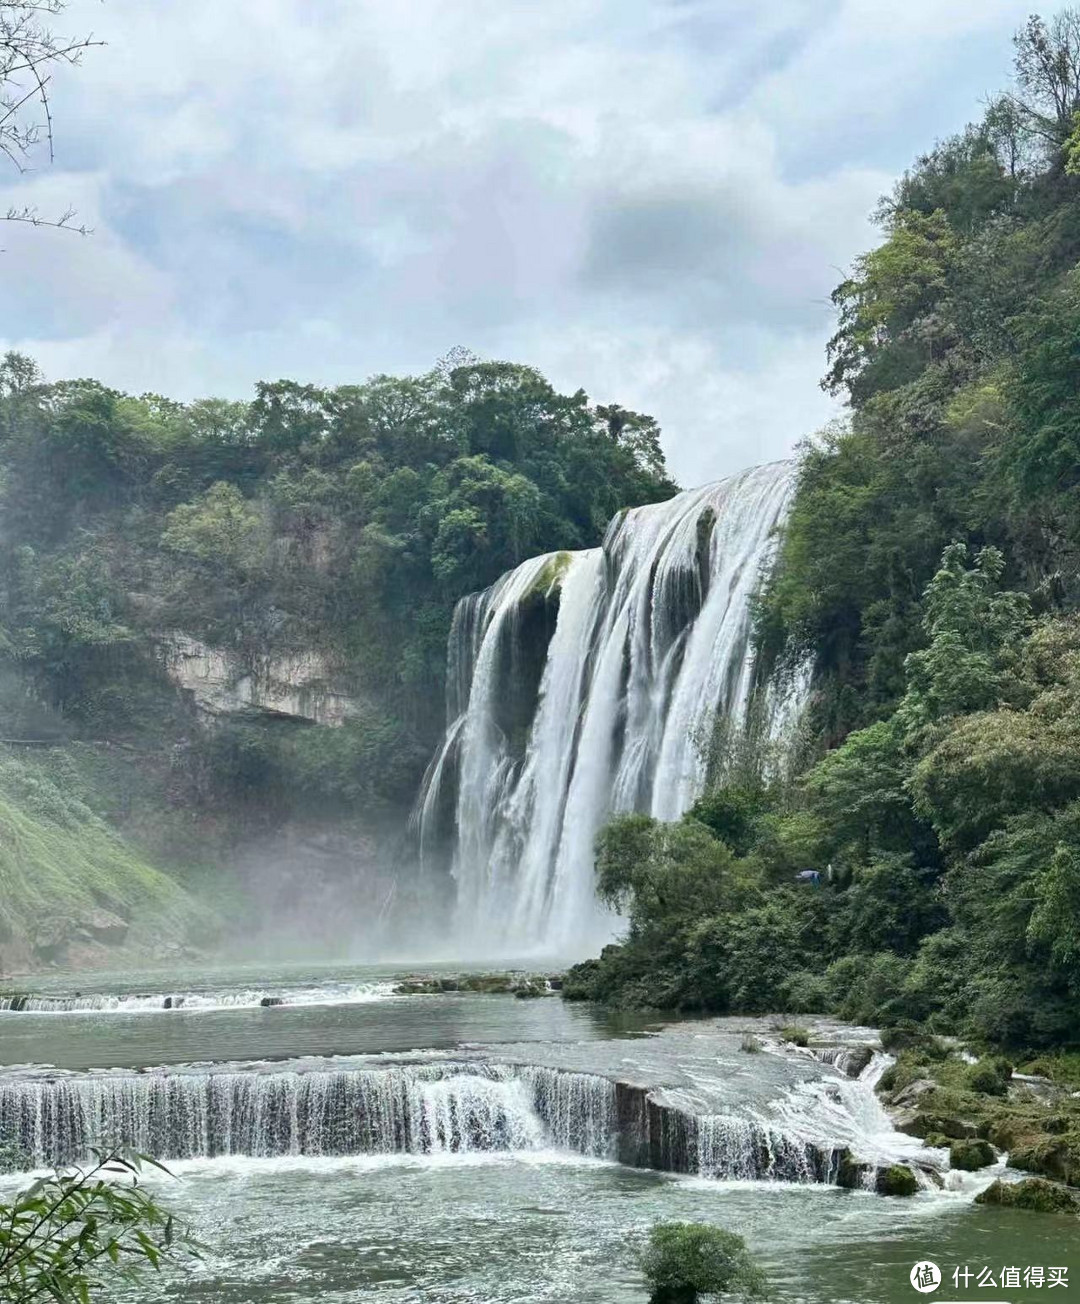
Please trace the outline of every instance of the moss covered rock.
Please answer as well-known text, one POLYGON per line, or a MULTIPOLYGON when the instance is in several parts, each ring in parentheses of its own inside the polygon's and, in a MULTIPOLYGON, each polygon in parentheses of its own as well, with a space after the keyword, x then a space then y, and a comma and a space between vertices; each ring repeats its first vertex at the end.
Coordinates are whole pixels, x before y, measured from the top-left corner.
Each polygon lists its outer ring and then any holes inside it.
POLYGON ((909 1168, 903 1165, 892 1165, 885 1168, 879 1169, 876 1178, 876 1188, 879 1194, 891 1196, 906 1197, 914 1196, 918 1188, 918 1182, 914 1172, 909 1168))
POLYGON ((995 1182, 974 1199, 979 1204, 1023 1209, 1035 1212, 1080 1214, 1080 1205, 1072 1194, 1062 1187, 1038 1178, 1030 1178, 1014 1183, 995 1182))
POLYGON ((968 1171, 977 1171, 995 1162, 995 1151, 987 1141, 979 1139, 955 1140, 950 1147, 950 1164, 953 1168, 968 1171))
POLYGON ((1009 1153, 1009 1162, 1012 1167, 1042 1175, 1071 1186, 1080 1186, 1080 1132, 1075 1131, 1062 1135, 1045 1135, 1030 1139, 1015 1147, 1009 1153))
POLYGON ((1006 1067, 999 1061, 981 1061, 969 1070, 967 1084, 970 1090, 980 1094, 996 1096, 1003 1096, 1007 1094, 1011 1068, 1006 1072, 1006 1067))
POLYGON ((942 1060, 948 1055, 947 1047, 938 1039, 913 1022, 905 1020, 884 1028, 880 1031, 880 1040, 883 1049, 890 1052, 918 1051, 923 1058, 931 1060, 942 1060))
POLYGON ((977 1130, 975 1124, 954 1117, 919 1111, 899 1115, 894 1118, 894 1125, 897 1130, 909 1135, 924 1139, 932 1135, 942 1136, 951 1140, 963 1140, 976 1136, 977 1130))

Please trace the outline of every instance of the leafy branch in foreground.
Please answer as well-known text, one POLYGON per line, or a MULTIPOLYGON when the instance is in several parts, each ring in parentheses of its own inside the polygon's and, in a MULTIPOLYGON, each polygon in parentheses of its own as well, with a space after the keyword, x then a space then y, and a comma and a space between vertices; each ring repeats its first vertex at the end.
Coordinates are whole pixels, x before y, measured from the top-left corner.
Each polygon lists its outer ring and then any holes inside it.
POLYGON ((90 1167, 58 1170, 15 1195, 10 1203, 0 1202, 0 1299, 17 1304, 49 1299, 64 1304, 87 1304, 107 1274, 130 1278, 147 1265, 157 1269, 164 1257, 173 1252, 196 1253, 193 1243, 175 1230, 174 1220, 139 1183, 143 1163, 168 1172, 155 1161, 125 1148, 95 1153, 90 1167))

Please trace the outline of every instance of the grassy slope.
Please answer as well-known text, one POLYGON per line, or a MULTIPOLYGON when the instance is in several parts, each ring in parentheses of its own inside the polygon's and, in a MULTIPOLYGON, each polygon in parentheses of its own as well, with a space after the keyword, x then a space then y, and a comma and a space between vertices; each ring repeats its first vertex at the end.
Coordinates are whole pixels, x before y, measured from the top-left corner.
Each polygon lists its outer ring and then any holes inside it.
POLYGON ((74 793, 74 788, 49 773, 55 767, 21 755, 0 755, 0 966, 14 968, 33 961, 35 947, 54 947, 59 940, 72 939, 95 910, 108 910, 130 924, 125 946, 138 951, 169 942, 182 942, 202 913, 188 892, 131 848, 74 793))

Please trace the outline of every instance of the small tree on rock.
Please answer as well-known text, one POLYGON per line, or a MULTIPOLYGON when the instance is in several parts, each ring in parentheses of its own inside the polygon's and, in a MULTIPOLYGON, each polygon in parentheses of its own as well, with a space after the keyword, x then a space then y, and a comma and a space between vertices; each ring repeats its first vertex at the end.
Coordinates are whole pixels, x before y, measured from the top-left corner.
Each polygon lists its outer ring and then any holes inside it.
POLYGON ((731 1295, 744 1299, 758 1299, 767 1296, 765 1275, 749 1254, 741 1237, 724 1229, 702 1224, 682 1223, 660 1223, 653 1227, 641 1258, 641 1267, 652 1289, 651 1304, 695 1304, 702 1295, 717 1296, 731 1295))

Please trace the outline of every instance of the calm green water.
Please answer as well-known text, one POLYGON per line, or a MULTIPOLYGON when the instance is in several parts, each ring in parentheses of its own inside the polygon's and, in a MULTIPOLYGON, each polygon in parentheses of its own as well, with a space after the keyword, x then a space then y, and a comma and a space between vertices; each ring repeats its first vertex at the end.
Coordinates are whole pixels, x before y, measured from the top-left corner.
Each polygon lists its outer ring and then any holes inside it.
MULTIPOLYGON (((367 1301, 419 1304, 643 1304, 646 1295, 634 1265, 634 1247, 657 1219, 691 1219, 719 1224, 742 1233, 768 1270, 776 1297, 783 1300, 916 1302, 907 1274, 916 1260, 933 1259, 946 1277, 932 1301, 1031 1300, 1046 1291, 953 1288, 953 1268, 1064 1266, 1080 1290, 1080 1221, 979 1208, 971 1203, 972 1191, 926 1192, 907 1202, 819 1187, 710 1182, 635 1171, 550 1151, 506 1155, 385 1156, 360 1159, 195 1160, 177 1166, 177 1181, 162 1182, 159 1194, 207 1247, 203 1262, 108 1293, 122 1304, 313 1304, 367 1301)), ((0 1063, 82 1068, 380 1053, 518 1041, 523 1057, 609 1072, 636 1069, 658 1074, 668 1053, 691 1065, 695 1081, 709 1069, 735 1094, 751 1096, 770 1069, 767 1056, 740 1056, 736 1067, 693 1048, 709 1044, 694 1024, 643 1042, 610 1040, 643 1027, 553 998, 522 1002, 506 996, 388 997, 391 969, 371 967, 247 968, 51 978, 32 985, 39 994, 116 997, 120 1010, 71 1013, 0 1013, 0 1063), (195 1003, 181 1009, 156 1009, 159 996, 183 992, 195 1003), (260 993, 283 994, 292 1004, 259 1008, 260 993)))
POLYGON ((133 1068, 188 1062, 390 1053, 421 1049, 449 1050, 466 1043, 541 1042, 586 1042, 655 1026, 655 1019, 611 1015, 554 997, 533 1000, 459 993, 433 997, 391 997, 387 993, 399 971, 380 966, 295 966, 270 969, 255 966, 99 975, 55 975, 23 982, 21 988, 43 997, 104 996, 146 1002, 141 1008, 65 1013, 0 1013, 0 1065, 43 1064, 69 1069, 122 1067, 133 1068), (161 1009, 165 994, 182 994, 188 1004, 177 1009, 161 1009), (297 1002, 264 1009, 257 1002, 264 994, 297 1002), (241 999, 244 1005, 221 1004, 241 999))

